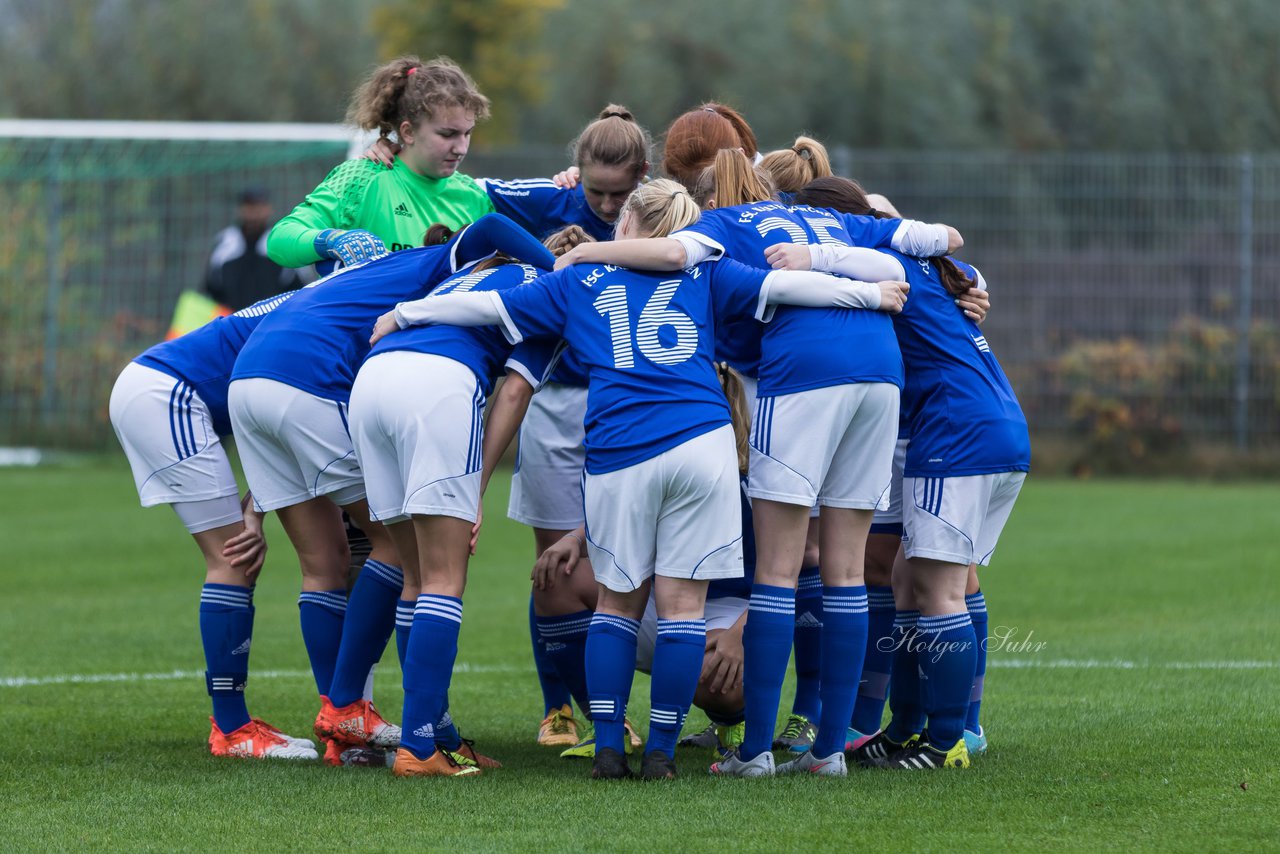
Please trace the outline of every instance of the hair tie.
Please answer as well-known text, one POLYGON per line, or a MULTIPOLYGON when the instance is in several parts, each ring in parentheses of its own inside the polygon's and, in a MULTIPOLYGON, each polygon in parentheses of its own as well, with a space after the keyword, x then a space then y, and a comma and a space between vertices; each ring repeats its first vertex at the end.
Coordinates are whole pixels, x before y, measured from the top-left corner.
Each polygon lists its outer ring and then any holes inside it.
POLYGON ((628 114, 622 112, 614 111, 607 111, 601 118, 617 117, 626 120, 629 118, 628 114))
POLYGON ((812 159, 812 152, 808 149, 801 149, 793 147, 792 150, 802 159, 807 161, 812 159))
POLYGON ((880 212, 874 208, 869 208, 866 215, 875 218, 879 218, 880 212))
POLYGON ((703 107, 702 109, 705 111, 709 112, 716 113, 718 114, 716 110, 714 108, 710 107, 703 107))
POLYGON ((674 199, 675 198, 682 194, 684 194, 684 190, 673 191, 670 195, 670 198, 674 199))
POLYGON ((406 76, 410 76, 414 74, 418 70, 418 66, 410 67, 406 73, 406 76))

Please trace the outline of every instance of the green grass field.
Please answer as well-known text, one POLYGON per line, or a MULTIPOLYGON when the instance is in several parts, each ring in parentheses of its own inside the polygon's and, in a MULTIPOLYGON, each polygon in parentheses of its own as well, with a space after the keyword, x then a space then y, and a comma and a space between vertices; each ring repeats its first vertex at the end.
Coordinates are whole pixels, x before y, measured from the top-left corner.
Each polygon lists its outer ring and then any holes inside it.
MULTIPOLYGON (((915 775, 855 770, 848 779, 717 780, 706 776, 707 755, 681 753, 682 779, 669 784, 591 783, 585 763, 564 761, 532 744, 541 709, 525 625, 532 536, 504 518, 506 477, 495 478, 479 553, 473 561, 451 708, 467 734, 508 766, 475 781, 399 780, 375 770, 214 759, 206 754, 207 708, 196 619, 202 570, 196 549, 168 509, 140 510, 124 463, 94 460, 76 465, 0 472, 6 543, 0 602, 0 849, 295 849, 788 850, 832 848, 1024 850, 1069 849, 1274 850, 1280 843, 1280 485, 1030 481, 983 583, 994 628, 1011 627, 1024 648, 992 650, 983 710, 992 748, 967 771, 915 775)), ((297 570, 287 541, 273 521, 270 555, 257 594, 250 709, 291 732, 306 735, 317 706, 296 619, 297 570)), ((392 650, 379 671, 377 694, 382 709, 398 720, 399 673, 392 650)), ((631 714, 644 729, 648 681, 637 676, 631 714)))

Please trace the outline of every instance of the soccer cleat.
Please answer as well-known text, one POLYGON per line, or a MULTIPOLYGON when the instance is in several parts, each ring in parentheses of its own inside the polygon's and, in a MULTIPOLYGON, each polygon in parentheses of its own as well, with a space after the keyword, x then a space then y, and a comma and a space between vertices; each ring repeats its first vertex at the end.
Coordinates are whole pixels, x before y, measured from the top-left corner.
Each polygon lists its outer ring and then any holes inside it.
POLYGON ((745 722, 741 722, 730 726, 716 726, 717 743, 715 748, 720 756, 727 756, 741 745, 745 736, 745 722))
POLYGON ((461 743, 459 747, 450 752, 456 755, 460 756, 480 767, 494 769, 503 767, 501 762, 489 756, 482 754, 475 750, 473 740, 461 738, 461 743))
POLYGON ((348 767, 364 767, 387 768, 393 767, 397 752, 382 748, 360 747, 353 747, 342 751, 340 755, 340 765, 348 767))
POLYGON ((275 733, 290 743, 302 747, 315 749, 316 745, 312 740, 303 738, 296 738, 285 733, 277 728, 258 718, 251 719, 256 723, 275 733))
POLYGON ((672 780, 677 778, 678 774, 674 759, 661 751, 651 751, 643 756, 640 776, 645 780, 672 780))
POLYGON ((716 724, 712 723, 702 730, 680 738, 676 747, 686 748, 690 747, 699 748, 715 748, 719 743, 716 724))
POLYGON ((983 728, 980 725, 977 732, 966 729, 963 734, 963 738, 970 757, 986 752, 988 745, 988 741, 983 728))
POLYGON ((811 747, 816 736, 816 727, 806 716, 791 714, 781 732, 775 739, 772 746, 774 750, 789 750, 794 753, 803 753, 811 747))
POLYGON ((308 760, 318 759, 318 755, 314 748, 296 745, 287 741, 273 730, 253 720, 231 733, 225 734, 214 724, 209 743, 210 751, 214 756, 229 756, 243 758, 262 758, 308 760))
MULTIPOLYGON (((594 731, 593 730, 574 745, 560 753, 560 758, 591 758, 595 756, 596 750, 594 731)), ((643 743, 630 721, 624 718, 625 737, 623 742, 626 755, 630 755, 643 743)))
POLYGON ((400 727, 385 721, 370 700, 360 699, 343 708, 336 708, 327 697, 321 696, 322 705, 315 721, 314 728, 316 735, 322 739, 330 739, 347 746, 366 746, 392 748, 399 747, 401 732, 400 727))
POLYGON ((416 757, 407 748, 400 748, 396 751, 392 774, 399 777, 413 777, 432 776, 455 777, 479 776, 483 773, 480 768, 468 760, 450 752, 438 749, 428 758, 424 760, 416 757))
POLYGON ((591 779, 626 779, 634 776, 625 756, 612 748, 603 748, 594 755, 591 775, 591 779))
POLYGON ((950 749, 943 751, 924 740, 903 749, 881 763, 881 767, 912 770, 925 770, 945 768, 970 768, 970 760, 965 741, 962 737, 950 749))
POLYGON ((712 775, 728 777, 770 777, 775 775, 775 767, 774 758, 771 752, 766 751, 749 761, 742 761, 739 752, 736 748, 732 753, 711 765, 709 771, 712 775))
POLYGON ((915 744, 921 736, 914 734, 903 743, 895 742, 890 739, 885 731, 881 730, 855 748, 848 752, 848 757, 862 767, 882 767, 881 764, 896 753, 915 744))
POLYGON ((573 717, 572 706, 566 705, 558 709, 552 709, 543 720, 538 730, 537 743, 544 746, 557 746, 562 747, 575 745, 578 741, 577 724, 573 717))
POLYGON ((636 750, 642 747, 644 742, 629 719, 624 718, 624 729, 628 740, 624 742, 627 755, 631 755, 636 750))
POLYGON ((844 748, 844 752, 847 754, 851 753, 876 736, 880 732, 864 734, 849 726, 846 731, 846 740, 844 748))
POLYGON ((329 738, 321 740, 325 746, 325 750, 322 759, 324 764, 337 767, 342 765, 342 755, 345 745, 335 739, 329 738))
POLYGON ((847 767, 844 752, 838 752, 824 758, 815 757, 810 749, 795 759, 777 766, 776 772, 780 774, 808 773, 816 776, 847 777, 847 767))

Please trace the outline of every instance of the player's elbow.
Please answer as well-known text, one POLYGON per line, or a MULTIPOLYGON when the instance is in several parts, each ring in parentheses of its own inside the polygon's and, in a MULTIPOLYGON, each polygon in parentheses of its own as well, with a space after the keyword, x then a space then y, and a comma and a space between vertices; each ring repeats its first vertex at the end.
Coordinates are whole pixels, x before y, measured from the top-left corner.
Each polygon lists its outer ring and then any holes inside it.
POLYGON ((664 238, 661 242, 661 263, 668 269, 681 269, 687 266, 688 256, 684 247, 678 240, 664 238))
POLYGON ((957 229, 948 225, 946 226, 947 236, 947 254, 953 254, 963 247, 964 243, 963 237, 957 229))

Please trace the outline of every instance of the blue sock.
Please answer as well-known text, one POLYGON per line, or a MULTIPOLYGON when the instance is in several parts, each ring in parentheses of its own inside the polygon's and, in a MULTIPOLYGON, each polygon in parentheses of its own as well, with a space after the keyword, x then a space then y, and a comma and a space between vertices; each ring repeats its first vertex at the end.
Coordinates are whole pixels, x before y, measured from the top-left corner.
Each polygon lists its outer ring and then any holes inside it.
POLYGON ((398 659, 403 673, 416 604, 416 600, 409 600, 399 599, 396 605, 396 620, 395 629, 398 659))
POLYGON ((919 610, 897 611, 893 628, 893 660, 890 680, 889 705, 892 717, 885 731, 889 739, 897 743, 904 743, 910 736, 920 733, 924 726, 925 720, 919 675, 919 643, 917 625, 919 610))
POLYGON ((553 709, 558 709, 571 703, 570 690, 563 681, 551 657, 546 650, 546 644, 540 639, 534 607, 533 598, 531 593, 528 607, 529 629, 536 672, 544 699, 544 718, 553 709))
POLYGON ((402 571, 398 568, 369 558, 364 564, 348 599, 347 615, 344 621, 334 678, 328 691, 329 698, 336 707, 342 708, 361 698, 370 669, 380 660, 394 628, 396 607, 404 582, 402 571))
POLYGON ((868 616, 868 635, 860 686, 850 725, 855 730, 864 735, 871 735, 880 729, 887 697, 890 677, 893 661, 893 629, 895 610, 892 588, 887 586, 868 586, 867 591, 869 611, 868 616))
POLYGON ((821 714, 820 674, 821 670, 823 615, 823 587, 818 566, 800 570, 795 603, 794 658, 796 686, 792 712, 816 722, 821 714))
POLYGON ((754 583, 752 589, 744 635, 744 677, 745 733, 743 743, 739 749, 740 758, 747 761, 771 749, 779 704, 794 632, 795 612, 795 591, 789 588, 754 583))
POLYGON ((419 759, 429 758, 436 750, 437 728, 444 717, 448 702, 447 695, 457 652, 458 637, 462 615, 462 600, 456 597, 422 593, 418 598, 404 669, 404 698, 401 745, 419 759))
POLYGON ((624 752, 624 717, 634 675, 639 620, 596 612, 589 627, 585 657, 589 702, 588 710, 595 727, 596 749, 611 748, 620 753, 624 752))
MULTIPOLYGON (((347 601, 347 593, 345 589, 329 591, 301 592, 298 600, 302 635, 319 695, 326 696, 331 684, 336 665, 347 601)), ((367 673, 361 674, 361 689, 367 673)))
POLYGON ((457 750, 461 745, 461 736, 449 712, 449 701, 446 695, 444 711, 435 729, 435 740, 438 745, 449 751, 457 750))
POLYGON ((537 627, 541 641, 561 680, 581 710, 589 709, 585 659, 587 637, 593 615, 592 611, 585 609, 572 614, 547 617, 537 617, 537 627))
POLYGON ((975 671, 976 639, 968 611, 955 614, 921 617, 918 622, 921 644, 918 662, 924 675, 923 692, 924 707, 928 718, 929 743, 940 749, 948 750, 962 737, 975 671))
POLYGON ((253 624, 252 588, 219 584, 205 584, 202 589, 199 612, 199 624, 206 662, 207 688, 211 698, 215 723, 225 735, 251 722, 244 697, 253 624))
POLYGON ((984 596, 980 590, 964 597, 973 626, 976 640, 976 669, 966 717, 965 729, 976 733, 982 731, 979 718, 984 685, 987 656, 988 614, 984 596))
POLYGON ((812 749, 815 757, 826 757, 843 750, 848 726, 858 691, 868 634, 868 604, 865 585, 823 586, 822 670, 820 675, 822 708, 817 734, 812 749))
POLYGON ((646 752, 660 751, 673 759, 676 744, 685 718, 692 703, 700 675, 706 643, 706 627, 704 619, 690 620, 669 620, 659 618, 652 666, 650 726, 646 752))

